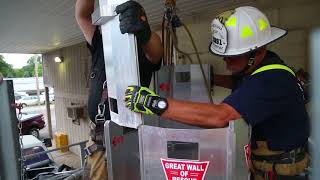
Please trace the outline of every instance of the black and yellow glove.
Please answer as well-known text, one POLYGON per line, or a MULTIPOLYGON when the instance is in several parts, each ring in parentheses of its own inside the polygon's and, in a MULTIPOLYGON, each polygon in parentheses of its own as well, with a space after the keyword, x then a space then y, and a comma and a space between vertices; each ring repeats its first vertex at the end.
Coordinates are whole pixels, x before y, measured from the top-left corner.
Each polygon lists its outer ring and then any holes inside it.
POLYGON ((126 107, 130 109, 131 111, 145 114, 150 115, 156 114, 157 115, 161 116, 162 113, 168 108, 168 104, 166 99, 161 97, 155 93, 151 90, 145 87, 135 86, 128 86, 125 93, 125 99, 126 107))

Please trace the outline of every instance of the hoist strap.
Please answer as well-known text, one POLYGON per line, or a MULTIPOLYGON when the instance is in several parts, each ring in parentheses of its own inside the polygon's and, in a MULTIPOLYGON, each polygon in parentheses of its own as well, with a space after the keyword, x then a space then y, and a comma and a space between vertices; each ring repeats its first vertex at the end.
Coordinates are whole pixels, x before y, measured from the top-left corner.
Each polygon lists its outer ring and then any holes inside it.
POLYGON ((269 65, 263 66, 254 71, 251 75, 254 75, 258 73, 270 70, 276 69, 280 69, 285 70, 292 74, 294 77, 295 75, 295 74, 293 70, 292 70, 288 67, 284 65, 280 64, 271 64, 269 65))

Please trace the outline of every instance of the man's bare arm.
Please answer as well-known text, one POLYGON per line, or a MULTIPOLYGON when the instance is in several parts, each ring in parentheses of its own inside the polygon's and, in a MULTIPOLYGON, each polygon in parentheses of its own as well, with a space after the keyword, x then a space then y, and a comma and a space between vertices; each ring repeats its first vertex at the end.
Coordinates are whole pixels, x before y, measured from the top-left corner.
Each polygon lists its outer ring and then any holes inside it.
POLYGON ((92 24, 91 19, 91 14, 93 13, 94 9, 94 4, 95 0, 76 0, 75 13, 75 17, 80 28, 83 33, 86 40, 90 45, 95 31, 96 26, 92 24))
POLYGON ((241 116, 234 108, 229 105, 224 103, 220 104, 197 103, 177 100, 172 99, 168 99, 168 108, 162 115, 162 117, 192 125, 209 128, 222 128, 227 126, 230 121, 239 119, 241 116))
POLYGON ((151 36, 149 41, 148 41, 144 47, 144 51, 147 58, 150 62, 154 64, 158 64, 161 59, 163 55, 163 49, 160 37, 155 32, 151 32, 151 36))

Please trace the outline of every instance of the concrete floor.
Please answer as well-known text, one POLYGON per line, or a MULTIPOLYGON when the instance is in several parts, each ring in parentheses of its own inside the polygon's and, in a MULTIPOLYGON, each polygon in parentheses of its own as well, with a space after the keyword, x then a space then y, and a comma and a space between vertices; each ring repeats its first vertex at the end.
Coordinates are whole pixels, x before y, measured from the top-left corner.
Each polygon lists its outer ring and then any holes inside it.
MULTIPOLYGON (((69 151, 67 152, 55 151, 50 154, 52 155, 55 162, 59 165, 65 164, 75 169, 79 168, 81 167, 81 163, 80 156, 77 155, 69 151)), ((54 149, 55 147, 56 149, 54 140, 52 140, 52 145, 54 145, 50 148, 48 149, 54 149)))

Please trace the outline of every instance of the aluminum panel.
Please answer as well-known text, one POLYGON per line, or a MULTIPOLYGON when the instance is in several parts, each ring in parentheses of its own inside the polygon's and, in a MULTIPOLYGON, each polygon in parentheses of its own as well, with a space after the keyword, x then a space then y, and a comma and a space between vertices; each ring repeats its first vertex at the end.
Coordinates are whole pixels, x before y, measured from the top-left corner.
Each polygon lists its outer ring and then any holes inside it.
MULTIPOLYGON (((175 68, 175 72, 173 84, 173 97, 177 99, 186 100, 197 102, 210 103, 210 96, 208 93, 207 87, 206 87, 204 78, 201 72, 200 65, 198 64, 193 64, 189 65, 177 65, 175 68), (180 75, 185 77, 180 78, 177 77, 180 72, 180 75), (191 77, 186 77, 189 73, 191 77)), ((208 64, 203 64, 202 66, 204 71, 205 77, 209 83, 210 83, 210 65, 208 64)), ((210 89, 210 84, 208 85, 210 89)))
POLYGON ((1 113, 0 126, 1 129, 0 132, 0 179, 6 180, 4 179, 16 180, 21 179, 21 162, 18 160, 21 159, 20 154, 20 148, 18 131, 17 124, 18 126, 16 115, 15 108, 11 106, 14 105, 14 98, 13 81, 4 81, 0 80, 0 98, 1 102, 0 107, 0 115, 1 113))
POLYGON ((165 179, 165 175, 163 171, 160 159, 163 158, 168 159, 167 145, 168 141, 172 141, 198 143, 199 151, 198 160, 203 161, 211 161, 204 180, 209 180, 213 179, 218 180, 222 180, 231 179, 234 174, 228 172, 228 154, 230 154, 228 149, 230 141, 228 138, 228 128, 218 129, 187 129, 172 129, 155 127, 142 125, 139 129, 140 155, 142 163, 141 168, 142 180, 161 180, 165 179))
MULTIPOLYGON (((123 99, 125 91, 128 85, 140 85, 139 75, 139 71, 137 51, 137 46, 135 37, 131 34, 121 34, 119 27, 119 16, 114 16, 114 18, 110 18, 105 24, 101 26, 101 31, 103 38, 103 45, 105 62, 106 70, 106 74, 108 85, 109 102, 110 106, 111 114, 111 120, 121 126, 133 128, 137 128, 142 123, 141 114, 131 112, 130 110, 126 108, 123 99)), ((100 0, 100 12, 107 12, 102 9, 106 8, 113 9, 119 4, 120 4, 126 1, 122 0, 114 0, 108 1, 104 0, 100 0)), ((100 14, 100 16, 107 16, 111 14, 100 14)))
MULTIPOLYGON (((177 65, 173 67, 169 66, 165 66, 160 69, 157 74, 157 85, 156 89, 160 96, 167 97, 172 97, 176 99, 189 101, 206 103, 210 103, 209 97, 212 97, 208 93, 207 87, 206 87, 204 79, 201 72, 199 64, 193 64, 189 65, 177 65), (163 88, 171 84, 173 84, 168 88, 163 88)), ((160 118, 159 125, 161 127, 175 128, 184 129, 198 129, 199 127, 192 126, 185 124, 160 118)), ((204 73, 208 82, 210 82, 211 65, 207 64, 203 64, 204 73)), ((155 118, 148 118, 145 122, 149 121, 149 119, 153 120, 155 118)), ((209 86, 210 89, 210 83, 209 86)))
POLYGON ((138 131, 134 129, 130 129, 122 127, 111 121, 107 121, 105 124, 105 130, 106 154, 108 173, 108 180, 127 180, 131 179, 136 180, 142 179, 140 177, 140 164, 138 131))
MULTIPOLYGON (((312 103, 313 107, 312 109, 313 111, 312 126, 314 129, 312 133, 312 138, 314 141, 314 143, 312 147, 312 157, 313 155, 312 164, 312 180, 316 180, 320 179, 320 170, 319 172, 320 166, 320 123, 318 119, 320 118, 320 110, 319 112, 320 104, 320 95, 319 97, 320 88, 317 78, 315 78, 311 81, 314 85, 312 88, 312 96, 314 100, 312 103)), ((319 77, 320 75, 319 69, 320 67, 319 57, 320 53, 319 54, 320 44, 320 28, 318 28, 313 31, 310 37, 311 41, 310 43, 311 47, 312 69, 312 76, 315 77, 319 77)))

